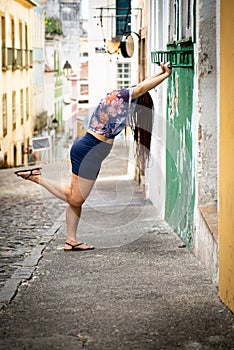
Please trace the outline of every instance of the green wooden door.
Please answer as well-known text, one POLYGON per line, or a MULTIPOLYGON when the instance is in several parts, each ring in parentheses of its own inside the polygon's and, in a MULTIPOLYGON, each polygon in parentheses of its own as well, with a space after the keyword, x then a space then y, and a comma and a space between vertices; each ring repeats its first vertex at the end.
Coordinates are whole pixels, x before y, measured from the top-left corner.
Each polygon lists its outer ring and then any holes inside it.
POLYGON ((166 188, 165 219, 188 246, 191 247, 193 236, 193 226, 194 206, 195 186, 194 165, 195 161, 193 155, 193 122, 192 118, 193 110, 194 79, 193 58, 193 49, 192 45, 187 45, 175 49, 175 55, 171 54, 172 66, 172 74, 168 81, 167 119, 166 154, 166 188))

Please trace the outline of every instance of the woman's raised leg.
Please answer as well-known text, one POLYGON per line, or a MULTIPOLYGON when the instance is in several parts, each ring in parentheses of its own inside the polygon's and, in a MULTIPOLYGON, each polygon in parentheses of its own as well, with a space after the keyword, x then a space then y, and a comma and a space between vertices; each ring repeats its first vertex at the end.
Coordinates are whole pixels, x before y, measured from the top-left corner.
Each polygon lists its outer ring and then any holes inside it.
POLYGON ((82 205, 87 198, 91 191, 96 180, 90 180, 82 178, 72 173, 71 178, 71 182, 70 186, 64 184, 60 184, 44 178, 36 171, 31 174, 26 172, 18 172, 16 175, 36 183, 40 185, 46 189, 52 194, 68 203, 66 210, 67 234, 65 246, 65 250, 70 250, 74 249, 73 246, 79 245, 78 250, 84 250, 91 249, 94 247, 84 244, 80 244, 76 239, 76 234, 79 221, 81 213, 82 205))
POLYGON ((46 189, 51 193, 57 197, 75 207, 82 205, 88 196, 96 180, 90 180, 82 178, 72 173, 70 186, 68 185, 56 182, 46 179, 37 172, 39 171, 32 172, 31 176, 29 171, 28 173, 19 171, 16 176, 18 176, 31 181, 40 185, 46 189))

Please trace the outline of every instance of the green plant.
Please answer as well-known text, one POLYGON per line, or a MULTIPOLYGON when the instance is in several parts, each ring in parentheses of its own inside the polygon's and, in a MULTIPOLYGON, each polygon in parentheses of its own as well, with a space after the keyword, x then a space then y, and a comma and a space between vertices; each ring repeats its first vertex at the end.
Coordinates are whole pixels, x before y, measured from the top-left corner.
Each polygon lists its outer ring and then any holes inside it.
POLYGON ((63 34, 62 27, 62 23, 59 18, 55 17, 47 17, 46 15, 45 20, 45 32, 48 34, 59 34, 59 35, 63 34))
POLYGON ((82 340, 81 338, 82 344, 82 348, 84 348, 88 341, 88 337, 86 336, 82 336, 82 340))

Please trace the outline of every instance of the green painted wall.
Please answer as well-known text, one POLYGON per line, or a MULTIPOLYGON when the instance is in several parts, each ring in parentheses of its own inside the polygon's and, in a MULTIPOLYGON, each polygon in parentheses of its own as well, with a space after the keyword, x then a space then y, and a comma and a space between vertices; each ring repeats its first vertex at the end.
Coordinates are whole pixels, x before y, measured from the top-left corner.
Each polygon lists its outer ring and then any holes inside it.
MULTIPOLYGON (((193 144, 192 127, 193 99, 193 86, 194 70, 190 59, 190 65, 175 65, 172 69, 172 74, 168 81, 167 121, 166 152, 166 192, 165 215, 166 220, 188 246, 191 247, 193 236, 193 226, 194 206, 195 188, 194 183, 195 179, 194 174, 193 144)), ((183 50, 191 49, 193 47, 187 47, 183 50)))

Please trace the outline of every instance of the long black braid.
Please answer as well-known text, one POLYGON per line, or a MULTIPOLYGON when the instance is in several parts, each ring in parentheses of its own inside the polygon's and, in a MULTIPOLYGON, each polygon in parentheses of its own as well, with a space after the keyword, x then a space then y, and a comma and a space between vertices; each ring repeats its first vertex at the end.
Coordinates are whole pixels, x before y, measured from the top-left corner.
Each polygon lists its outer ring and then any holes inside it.
POLYGON ((131 127, 136 145, 136 150, 137 166, 139 171, 139 175, 145 175, 145 168, 149 159, 150 153, 151 139, 153 123, 153 100, 148 92, 138 98, 136 106, 131 118, 131 127))

